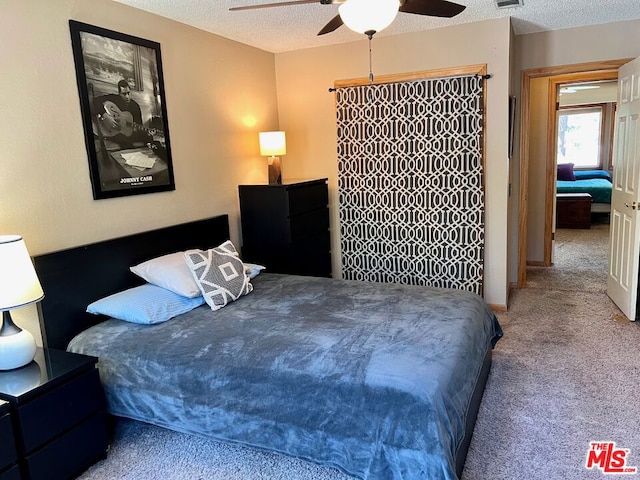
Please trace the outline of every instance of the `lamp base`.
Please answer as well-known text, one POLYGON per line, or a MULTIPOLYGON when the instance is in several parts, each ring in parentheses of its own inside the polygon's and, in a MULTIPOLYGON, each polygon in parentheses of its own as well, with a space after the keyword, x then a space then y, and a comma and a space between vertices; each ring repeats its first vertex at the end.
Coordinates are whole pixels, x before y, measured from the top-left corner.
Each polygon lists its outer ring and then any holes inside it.
POLYGON ((10 370, 19 368, 31 362, 35 356, 36 350, 36 345, 34 337, 27 331, 21 329, 14 324, 11 318, 9 311, 3 311, 3 324, 0 330, 0 370, 10 370))
POLYGON ((269 184, 273 184, 278 185, 282 184, 281 167, 280 158, 273 156, 274 157, 269 157, 268 162, 268 180, 269 184))

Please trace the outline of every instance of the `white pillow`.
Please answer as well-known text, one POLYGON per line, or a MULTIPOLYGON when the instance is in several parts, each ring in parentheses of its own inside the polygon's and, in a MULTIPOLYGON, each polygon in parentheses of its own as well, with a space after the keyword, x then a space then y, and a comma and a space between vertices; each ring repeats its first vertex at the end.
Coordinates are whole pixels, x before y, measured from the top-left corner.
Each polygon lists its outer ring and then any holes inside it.
POLYGON ((245 271, 249 277, 249 279, 253 279, 254 278, 258 275, 259 275, 262 269, 263 271, 266 267, 258 264, 246 263, 244 263, 245 271))
POLYGON ((109 296, 92 303, 87 308, 87 313, 99 314, 134 323, 151 325, 164 322, 176 316, 189 311, 203 304, 205 300, 201 297, 193 298, 187 298, 153 284, 145 284, 109 296))
POLYGON ((184 257, 208 305, 215 311, 238 299, 238 298, 251 292, 253 287, 246 272, 245 267, 231 241, 226 241, 218 247, 204 251, 200 250, 189 250, 184 253, 184 257))
POLYGON ((144 262, 130 268, 132 272, 150 283, 161 287, 183 296, 193 298, 201 295, 200 290, 192 275, 190 270, 185 261, 184 252, 177 252, 154 258, 144 262))

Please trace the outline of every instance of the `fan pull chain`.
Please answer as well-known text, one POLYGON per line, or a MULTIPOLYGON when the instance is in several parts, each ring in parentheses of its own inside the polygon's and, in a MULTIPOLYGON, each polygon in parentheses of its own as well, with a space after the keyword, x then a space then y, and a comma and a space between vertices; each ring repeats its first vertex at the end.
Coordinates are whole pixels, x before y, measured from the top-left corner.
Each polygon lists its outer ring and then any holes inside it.
POLYGON ((370 83, 374 83, 374 78, 372 70, 372 49, 371 44, 373 36, 373 33, 368 33, 367 36, 368 36, 369 48, 369 79, 370 83))

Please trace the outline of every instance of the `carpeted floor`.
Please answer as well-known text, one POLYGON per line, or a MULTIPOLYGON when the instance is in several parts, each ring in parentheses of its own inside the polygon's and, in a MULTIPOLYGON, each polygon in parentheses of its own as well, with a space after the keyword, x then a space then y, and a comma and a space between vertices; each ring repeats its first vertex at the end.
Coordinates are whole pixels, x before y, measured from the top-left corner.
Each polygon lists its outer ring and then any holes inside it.
POLYGON ((527 287, 538 289, 580 291, 584 291, 606 293, 608 259, 609 224, 593 224, 591 229, 558 229, 555 236, 554 257, 554 267, 528 267, 527 272, 527 287))
POLYGON ((527 288, 515 291, 508 312, 498 315, 506 332, 496 349, 489 383, 485 392, 462 480, 539 479, 579 479, 604 478, 602 471, 585 467, 590 441, 615 441, 618 447, 630 449, 628 466, 640 466, 640 407, 637 400, 640 393, 640 325, 628 321, 606 295, 608 227, 596 224, 591 230, 558 230, 556 234, 555 264, 549 268, 529 268, 527 272, 527 288))
MULTIPOLYGON (((528 288, 514 291, 508 312, 498 315, 506 333, 494 352, 494 362, 480 410, 462 480, 501 480, 600 479, 605 477, 599 469, 586 470, 585 463, 590 441, 614 441, 618 447, 629 449, 627 466, 640 466, 640 325, 626 321, 606 295, 607 231, 605 227, 588 230, 560 230, 557 234, 555 267, 529 270, 528 288)), ((335 470, 279 455, 221 443, 195 436, 178 433, 128 420, 118 420, 113 444, 107 459, 97 464, 82 476, 82 480, 139 479, 312 480, 346 480, 346 476, 335 470)))

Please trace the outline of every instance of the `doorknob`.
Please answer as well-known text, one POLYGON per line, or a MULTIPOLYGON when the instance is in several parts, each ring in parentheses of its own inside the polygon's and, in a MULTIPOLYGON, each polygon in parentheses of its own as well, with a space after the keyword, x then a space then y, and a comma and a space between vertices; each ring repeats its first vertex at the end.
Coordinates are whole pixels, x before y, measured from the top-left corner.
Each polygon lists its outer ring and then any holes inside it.
POLYGON ((633 208, 631 209, 635 210, 640 208, 640 206, 637 202, 633 201, 631 205, 629 203, 625 203, 625 207, 629 208, 633 208))

